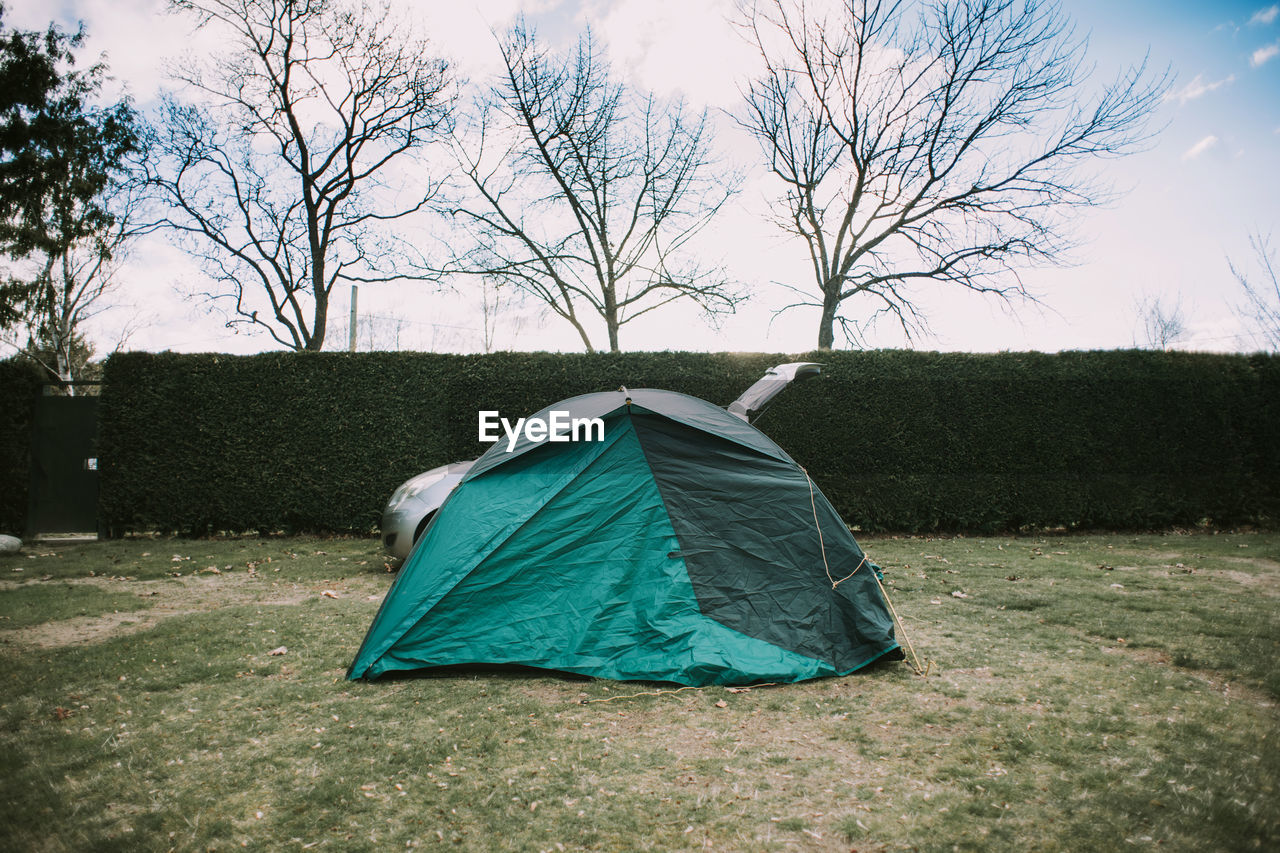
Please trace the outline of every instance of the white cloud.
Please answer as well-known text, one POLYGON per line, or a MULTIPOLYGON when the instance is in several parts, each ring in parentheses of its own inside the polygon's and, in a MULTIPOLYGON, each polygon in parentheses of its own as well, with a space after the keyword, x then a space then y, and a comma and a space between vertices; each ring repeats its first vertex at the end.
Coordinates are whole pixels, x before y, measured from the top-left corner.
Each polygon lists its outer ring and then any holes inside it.
POLYGON ((584 18, 608 45, 610 57, 624 72, 633 76, 644 86, 656 90, 660 95, 682 94, 696 107, 707 105, 729 106, 737 101, 739 79, 752 65, 755 55, 730 22, 736 11, 730 0, 588 0, 583 5, 584 18))
POLYGON ((1212 134, 1203 138, 1185 152, 1182 156, 1182 160, 1186 161, 1195 159, 1216 146, 1219 141, 1217 136, 1212 134))
POLYGON ((54 4, 17 3, 11 24, 23 28, 42 29, 52 21, 68 32, 75 32, 82 21, 88 36, 80 53, 82 61, 92 61, 101 53, 106 55, 110 79, 104 88, 104 97, 118 98, 124 88, 144 106, 166 81, 161 57, 178 55, 186 51, 199 54, 218 46, 217 35, 211 31, 195 31, 193 19, 187 15, 171 13, 163 0, 78 0, 54 4))
POLYGON ((1280 54, 1280 41, 1255 50, 1251 56, 1250 61, 1251 66, 1255 68, 1260 67, 1267 62, 1280 54))
POLYGON ((1280 4, 1276 4, 1259 10, 1254 13, 1249 22, 1250 25, 1269 25, 1275 22, 1280 14, 1280 4))
POLYGON ((1180 90, 1170 93, 1168 97, 1177 100, 1182 105, 1229 84, 1235 81, 1235 75, 1233 74, 1225 78, 1211 83, 1205 83, 1200 75, 1196 75, 1194 79, 1180 90))
MULTIPOLYGON (((397 8, 418 18, 422 23, 422 30, 430 41, 430 47, 449 58, 460 77, 484 84, 501 69, 501 56, 495 34, 505 32, 522 8, 516 0, 478 0, 471 2, 414 4, 405 0, 397 0, 397 8)), ((532 19, 543 11, 542 4, 528 3, 526 11, 532 19)))

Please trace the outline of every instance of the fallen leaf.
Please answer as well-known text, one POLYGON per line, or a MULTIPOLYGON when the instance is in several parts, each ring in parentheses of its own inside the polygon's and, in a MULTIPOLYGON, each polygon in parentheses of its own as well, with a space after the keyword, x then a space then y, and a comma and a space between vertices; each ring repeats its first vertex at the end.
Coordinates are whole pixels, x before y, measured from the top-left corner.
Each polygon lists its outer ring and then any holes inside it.
POLYGON ((715 703, 715 707, 722 708, 726 708, 728 703, 723 700, 720 700, 715 703))
POLYGON ((968 598, 969 595, 960 590, 956 590, 951 593, 952 597, 963 599, 968 598))
POLYGON ((287 653, 287 647, 282 645, 268 652, 269 655, 274 656, 278 656, 283 655, 287 653))
POLYGON ((339 598, 337 594, 334 590, 326 589, 321 592, 321 596, 335 599, 339 598))

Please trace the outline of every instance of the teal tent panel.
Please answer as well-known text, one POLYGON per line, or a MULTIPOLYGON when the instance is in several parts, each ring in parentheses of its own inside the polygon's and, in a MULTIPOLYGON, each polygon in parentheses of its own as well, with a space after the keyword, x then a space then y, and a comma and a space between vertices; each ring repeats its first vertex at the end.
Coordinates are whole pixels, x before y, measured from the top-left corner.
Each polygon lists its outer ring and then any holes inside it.
MULTIPOLYGON (((352 672, 372 678, 386 671, 465 663, 516 664, 625 680, 640 679, 695 684, 788 681, 837 674, 830 665, 726 628, 702 614, 679 549, 679 544, 628 416, 610 420, 605 444, 572 481, 556 489, 540 490, 544 503, 514 530, 504 524, 504 540, 461 576, 454 573, 437 581, 443 592, 428 594, 414 611, 415 621, 379 654, 366 661, 363 652, 352 672)), ((526 490, 530 481, 559 482, 540 467, 560 469, 562 453, 528 454, 521 464, 503 466, 463 486, 447 507, 452 518, 465 507, 482 507, 481 493, 512 487, 506 479, 517 475, 526 490)), ((413 559, 427 567, 466 543, 441 537, 418 548, 413 559)))
POLYGON ((483 478, 465 482, 449 497, 403 566, 383 602, 348 673, 352 678, 377 675, 367 670, 378 659, 490 553, 539 512, 552 495, 572 483, 599 455, 605 452, 625 431, 615 428, 607 429, 604 441, 552 445, 556 452, 531 454, 483 478))

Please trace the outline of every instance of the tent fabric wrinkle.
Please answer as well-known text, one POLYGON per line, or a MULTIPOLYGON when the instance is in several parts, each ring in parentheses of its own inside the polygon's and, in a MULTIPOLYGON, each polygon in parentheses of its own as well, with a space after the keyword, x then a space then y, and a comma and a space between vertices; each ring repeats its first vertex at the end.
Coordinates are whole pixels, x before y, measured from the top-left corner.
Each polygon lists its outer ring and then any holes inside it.
MULTIPOLYGON (((386 622, 388 627, 377 635, 378 645, 369 649, 370 657, 380 655, 421 620, 468 571, 509 538, 544 505, 537 499, 541 493, 557 493, 572 483, 577 476, 612 444, 608 433, 604 442, 560 445, 580 451, 569 458, 556 457, 558 465, 544 466, 522 477, 520 465, 513 470, 523 483, 523 488, 507 489, 501 479, 484 481, 484 485, 467 490, 462 507, 450 513, 473 520, 479 516, 505 521, 505 524, 432 524, 399 573, 375 617, 374 626, 386 622), (417 568, 416 552, 428 547, 449 553, 452 557, 445 571, 417 568), (431 584, 423 584, 424 576, 431 576, 431 584)), ((437 513, 435 523, 459 494, 460 489, 455 491, 437 513)), ((372 626, 360 651, 376 637, 372 626)))
POLYGON ((811 500, 808 478, 794 461, 758 430, 710 403, 673 392, 637 388, 627 406, 620 391, 583 395, 544 409, 604 419, 604 441, 518 443, 510 454, 502 441, 477 461, 440 510, 392 584, 347 675, 370 680, 388 672, 463 664, 512 664, 613 679, 661 681, 692 685, 787 682, 852 672, 883 656, 900 656, 890 616, 870 572, 860 572, 834 590, 826 575, 814 520, 815 506, 826 537, 825 553, 832 566, 857 566, 864 554, 828 502, 816 490, 811 500))

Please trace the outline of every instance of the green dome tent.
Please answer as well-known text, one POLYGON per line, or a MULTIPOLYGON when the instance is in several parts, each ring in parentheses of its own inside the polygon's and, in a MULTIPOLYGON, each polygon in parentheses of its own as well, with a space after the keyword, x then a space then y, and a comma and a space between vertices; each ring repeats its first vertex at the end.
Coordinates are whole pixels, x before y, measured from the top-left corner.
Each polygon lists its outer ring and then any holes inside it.
POLYGON ((902 657, 874 571, 848 529, 802 469, 762 432, 709 402, 674 392, 646 389, 583 395, 549 407, 533 417, 548 421, 551 411, 604 420, 603 440, 532 442, 522 436, 509 451, 505 437, 479 459, 440 509, 388 592, 347 675, 370 679, 391 671, 460 664, 515 664, 622 680, 651 680, 693 685, 787 682, 849 673, 883 657, 902 657))

